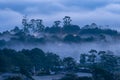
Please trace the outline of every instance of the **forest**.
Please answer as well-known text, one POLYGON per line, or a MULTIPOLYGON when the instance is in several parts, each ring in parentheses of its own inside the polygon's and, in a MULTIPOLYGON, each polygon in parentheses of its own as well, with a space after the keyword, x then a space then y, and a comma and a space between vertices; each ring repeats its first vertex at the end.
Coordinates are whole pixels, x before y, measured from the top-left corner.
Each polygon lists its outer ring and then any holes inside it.
MULTIPOLYGON (((55 74, 65 74, 60 80, 120 80, 120 76, 119 78, 120 72, 120 60, 119 51, 115 51, 111 49, 115 46, 111 46, 113 47, 109 49, 107 47, 111 45, 113 44, 111 43, 119 43, 120 35, 119 31, 111 29, 107 27, 103 27, 98 25, 94 23, 81 27, 77 25, 72 24, 72 20, 71 17, 67 16, 63 17, 63 22, 58 20, 53 22, 55 23, 51 26, 45 26, 42 19, 34 19, 28 20, 26 16, 22 19, 22 29, 18 26, 11 30, 5 31, 0 33, 0 74, 9 72, 10 73, 19 73, 28 77, 29 79, 27 80, 34 80, 32 76, 40 76, 51 75, 52 71, 55 74), (77 72, 86 72, 92 74, 92 78, 90 77, 80 77, 75 74, 75 73, 79 73, 77 72), (101 44, 103 48, 97 49, 96 50, 96 46, 92 47, 93 46, 89 44, 95 44, 96 43, 98 48, 100 43, 101 44), (79 49, 84 46, 84 48, 79 51, 75 51, 79 49), (105 47, 106 48, 105 50, 101 50, 105 47), (86 49, 88 45, 89 49, 86 49), (75 56, 76 54, 77 58, 73 56, 75 56), (75 46, 74 48, 71 46, 75 46), (84 50, 85 52, 81 51, 84 50), (73 55, 69 54, 72 53, 73 55), (86 46, 83 45, 86 44, 86 46), (66 55, 68 56, 63 56, 66 55)), ((9 78, 5 80, 25 80, 20 78, 14 78, 9 78)), ((119 50, 119 47, 116 49, 119 50)))
POLYGON ((65 76, 67 77, 64 77, 60 80, 68 80, 70 77, 71 79, 69 80, 73 80, 72 78, 76 78, 75 80, 88 80, 87 78, 91 79, 88 77, 84 77, 87 79, 81 79, 77 78, 77 76, 74 75, 75 72, 88 72, 93 74, 93 76, 94 80, 102 80, 102 78, 105 80, 119 80, 119 76, 116 75, 119 70, 120 70, 119 66, 120 62, 120 57, 114 55, 114 53, 110 51, 101 51, 91 50, 87 53, 81 54, 78 62, 73 58, 72 57, 68 57, 60 58, 60 56, 53 53, 48 52, 48 53, 43 52, 41 49, 35 48, 31 50, 28 50, 24 49, 20 51, 16 51, 11 49, 1 49, 0 52, 0 72, 6 72, 21 73, 25 75, 31 79, 32 79, 31 75, 35 75, 39 76, 50 75, 50 71, 56 72, 54 73, 56 74, 60 74, 60 72, 66 72, 70 73, 65 76), (82 67, 87 68, 85 69, 81 69, 82 67))
POLYGON ((34 19, 28 20, 27 17, 24 17, 22 21, 22 28, 19 28, 17 25, 14 29, 7 31, 1 32, 0 35, 0 46, 1 48, 8 47, 15 45, 16 43, 19 44, 23 43, 24 44, 44 44, 48 42, 52 43, 57 42, 68 43, 77 43, 77 44, 90 42, 107 42, 107 43, 116 41, 118 42, 120 38, 120 33, 116 30, 111 29, 108 27, 103 26, 103 27, 98 25, 94 23, 90 24, 91 25, 86 25, 82 27, 78 26, 80 25, 75 25, 70 22, 72 21, 71 17, 67 16, 66 15, 63 19, 63 22, 58 20, 59 21, 54 21, 54 23, 53 25, 48 27, 46 26, 44 26, 43 21, 42 19, 34 19), (60 24, 61 23, 63 24, 60 24))

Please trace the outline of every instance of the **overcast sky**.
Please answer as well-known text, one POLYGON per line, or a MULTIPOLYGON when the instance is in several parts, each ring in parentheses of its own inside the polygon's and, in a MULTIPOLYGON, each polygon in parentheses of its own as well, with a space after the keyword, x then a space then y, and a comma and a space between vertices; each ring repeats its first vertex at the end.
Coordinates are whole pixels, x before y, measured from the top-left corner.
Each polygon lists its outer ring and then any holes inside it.
POLYGON ((43 19, 45 26, 52 25, 54 20, 61 20, 62 22, 62 18, 67 15, 67 16, 71 16, 72 20, 73 20, 72 23, 75 24, 82 26, 86 24, 89 24, 94 22, 100 25, 109 25, 113 28, 119 29, 120 25, 120 0, 0 0, 0 31, 3 30, 10 29, 17 25, 20 26, 21 26, 21 20, 25 14, 26 15, 27 15, 29 19, 33 18, 38 19, 43 19))

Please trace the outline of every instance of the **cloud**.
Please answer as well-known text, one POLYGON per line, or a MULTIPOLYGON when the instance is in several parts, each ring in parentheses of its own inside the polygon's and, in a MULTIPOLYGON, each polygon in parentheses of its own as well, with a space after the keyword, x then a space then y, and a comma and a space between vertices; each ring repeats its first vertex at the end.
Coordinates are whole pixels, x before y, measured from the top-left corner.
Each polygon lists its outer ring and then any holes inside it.
MULTIPOLYGON (((51 26, 55 20, 61 20, 62 22, 62 18, 67 15, 70 16, 73 20, 72 24, 77 24, 81 26, 86 25, 84 24, 89 24, 93 22, 98 23, 96 24, 104 25, 119 26, 120 24, 119 25, 120 19, 119 21, 120 13, 120 1, 118 0, 82 0, 74 0, 76 1, 68 0, 8 0, 0 0, 0 25, 1 29, 4 25, 5 26, 4 29, 6 28, 7 29, 13 28, 16 25, 21 26, 21 22, 22 16, 27 14, 29 18, 29 19, 34 18, 39 18, 44 20, 44 24, 47 26, 49 25, 51 26), (8 28, 8 25, 13 26, 8 28)), ((111 27, 114 28, 120 28, 118 27, 111 27)))
POLYGON ((39 5, 37 6, 29 6, 24 9, 24 12, 27 13, 32 14, 30 13, 34 14, 32 13, 36 14, 36 13, 49 14, 59 12, 65 10, 67 8, 65 6, 59 3, 52 3, 48 5, 45 4, 47 3, 39 3, 39 5))
POLYGON ((22 15, 21 14, 10 9, 0 9, 0 29, 1 27, 0 31, 3 31, 8 29, 8 30, 13 28, 15 26, 20 24, 22 15))
POLYGON ((61 0, 8 0, 10 1, 6 0, 0 0, 0 3, 14 3, 21 2, 21 3, 25 2, 30 3, 43 2, 57 2, 61 0))
POLYGON ((67 15, 72 17, 73 21, 73 24, 83 25, 82 26, 89 23, 89 24, 93 22, 103 25, 106 25, 117 26, 115 25, 119 26, 120 24, 119 25, 120 19, 119 21, 120 14, 115 13, 115 11, 113 11, 115 7, 118 8, 118 9, 116 9, 116 13, 117 12, 119 8, 118 6, 120 5, 118 4, 109 4, 109 5, 95 9, 96 10, 89 10, 77 9, 77 7, 75 11, 74 9, 73 11, 74 7, 68 8, 67 7, 64 9, 67 9, 60 12, 56 12, 52 14, 46 15, 48 14, 35 14, 37 15, 31 14, 30 17, 31 15, 31 19, 32 17, 37 18, 37 17, 40 18, 46 19, 48 22, 47 23, 51 22, 49 21, 53 22, 54 20, 58 20, 58 19, 62 20, 63 17, 67 15), (113 5, 114 7, 112 7, 113 5))
POLYGON ((115 13, 120 14, 120 4, 110 4, 106 6, 103 10, 104 10, 117 14, 115 13))

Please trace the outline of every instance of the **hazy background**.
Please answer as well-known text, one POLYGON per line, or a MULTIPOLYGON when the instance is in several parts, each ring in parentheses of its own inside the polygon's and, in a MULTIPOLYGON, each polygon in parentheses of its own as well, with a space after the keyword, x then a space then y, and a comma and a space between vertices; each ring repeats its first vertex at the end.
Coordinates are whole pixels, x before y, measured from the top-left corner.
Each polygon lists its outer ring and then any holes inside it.
MULTIPOLYGON (((75 24, 80 25, 81 28, 84 25, 93 23, 93 22, 99 25, 104 25, 102 26, 109 25, 110 25, 110 28, 117 29, 119 32, 120 30, 120 0, 73 0, 75 1, 71 0, 0 0, 0 31, 9 30, 13 28, 13 27, 17 25, 17 26, 22 27, 21 21, 24 15, 27 15, 29 20, 30 19, 32 18, 39 19, 37 18, 43 19, 44 22, 43 22, 45 26, 51 26, 55 20, 61 20, 62 22, 62 18, 67 15, 67 16, 71 16, 72 20, 72 24, 75 24)), ((21 49, 25 48, 27 49, 31 49, 37 47, 42 49, 47 52, 48 51, 53 52, 62 56, 72 56, 76 58, 79 58, 79 54, 82 53, 89 51, 90 49, 103 50, 110 50, 116 52, 114 53, 119 53, 120 44, 114 42, 109 44, 110 43, 101 43, 103 44, 97 43, 93 43, 75 44, 67 44, 58 42, 56 43, 48 43, 44 45, 26 45, 22 44, 18 46, 18 44, 13 46, 11 46, 11 48, 20 50, 21 49)))
POLYGON ((120 42, 113 42, 109 43, 103 42, 99 42, 83 43, 78 43, 80 44, 72 43, 71 44, 60 42, 56 42, 54 43, 38 44, 18 44, 9 46, 8 48, 10 48, 18 50, 18 51, 24 49, 28 49, 39 48, 46 52, 52 52, 56 54, 60 55, 61 58, 70 56, 76 59, 77 60, 79 60, 80 54, 83 53, 87 53, 92 49, 94 49, 98 51, 110 51, 114 52, 115 55, 120 55, 119 52, 120 54, 120 45, 118 43, 120 42))
POLYGON ((29 19, 32 18, 39 18, 44 20, 44 24, 47 26, 48 24, 49 26, 52 25, 53 21, 56 20, 62 20, 63 17, 67 15, 72 17, 73 22, 71 23, 76 24, 77 24, 81 26, 94 22, 98 24, 99 25, 110 25, 111 28, 118 29, 119 31, 120 25, 120 0, 73 0, 75 1, 71 0, 0 0, 0 31, 2 31, 13 28, 15 25, 22 26, 21 23, 21 19, 22 19, 24 15, 28 15, 29 19))

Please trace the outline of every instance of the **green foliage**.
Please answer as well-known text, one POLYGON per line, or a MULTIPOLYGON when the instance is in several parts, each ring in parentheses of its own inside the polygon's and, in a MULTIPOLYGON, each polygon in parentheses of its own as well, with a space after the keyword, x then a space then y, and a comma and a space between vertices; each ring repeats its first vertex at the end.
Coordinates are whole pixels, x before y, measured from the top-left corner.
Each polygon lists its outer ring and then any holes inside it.
POLYGON ((112 75, 114 74, 109 71, 106 71, 105 69, 98 66, 94 66, 93 69, 93 76, 95 80, 104 80, 102 79, 107 80, 114 80, 113 78, 114 76, 112 75))
POLYGON ((2 47, 6 45, 6 41, 4 40, 0 40, 0 47, 2 47))
POLYGON ((85 64, 86 62, 86 54, 81 54, 80 57, 80 62, 81 64, 85 64))
POLYGON ((100 66, 108 71, 112 71, 110 72, 114 71, 114 70, 117 65, 117 57, 110 53, 106 53, 106 54, 101 55, 101 64, 98 66, 100 66))
POLYGON ((61 60, 58 55, 51 53, 44 53, 41 49, 35 48, 31 50, 27 50, 23 49, 22 51, 17 51, 10 49, 4 49, 0 50, 0 72, 2 72, 11 71, 15 69, 15 67, 21 68, 19 69, 22 70, 24 69, 24 72, 26 69, 26 73, 28 71, 31 71, 32 68, 35 67, 35 69, 39 71, 40 69, 44 69, 46 71, 51 70, 55 70, 56 66, 60 66, 61 62, 61 60))
POLYGON ((74 70, 76 66, 76 60, 75 62, 74 58, 70 57, 67 57, 63 59, 63 63, 67 71, 68 70, 69 71, 70 70, 74 70))
POLYGON ((52 27, 48 28, 50 27, 46 27, 45 32, 52 33, 52 34, 56 34, 61 33, 61 27, 53 27, 55 26, 52 27))
POLYGON ((10 77, 4 80, 24 80, 20 77, 16 76, 17 77, 10 77))
POLYGON ((84 38, 83 37, 82 41, 87 42, 91 42, 95 41, 95 38, 91 36, 90 37, 84 38))
POLYGON ((99 35, 97 34, 101 35, 100 34, 112 35, 110 36, 116 35, 117 37, 118 33, 116 30, 106 29, 94 28, 88 28, 86 29, 81 29, 79 33, 79 34, 83 34, 83 35, 87 34, 91 35, 89 34, 99 35))
POLYGON ((80 31, 80 27, 77 25, 65 25, 63 28, 63 32, 66 33, 78 33, 80 31))
MULTIPOLYGON (((46 53, 41 50, 42 49, 35 48, 31 50, 24 49, 20 51, 16 51, 11 49, 0 49, 0 72, 7 72, 16 71, 16 67, 19 68, 19 71, 17 70, 19 72, 30 78, 31 78, 30 73, 34 72, 32 71, 33 67, 35 67, 35 71, 41 71, 38 74, 40 75, 42 72, 43 74, 45 73, 49 74, 51 70, 57 72, 62 64, 63 67, 64 65, 64 70, 67 71, 73 72, 77 69, 75 68, 78 67, 74 58, 70 57, 66 57, 62 60, 58 55, 48 52, 46 53)), ((80 64, 84 66, 81 66, 87 68, 91 69, 92 72, 94 76, 94 79, 99 80, 101 79, 99 78, 104 78, 106 80, 114 80, 113 77, 112 77, 116 67, 118 66, 118 57, 113 54, 112 52, 108 51, 97 51, 92 49, 92 50, 89 51, 89 54, 81 54, 80 57, 80 64), (95 62, 95 55, 99 56, 100 57, 100 61, 99 62, 95 62), (88 65, 84 65, 87 64, 88 64, 87 58, 91 60, 89 61, 92 62, 88 65)), ((60 80, 92 80, 89 78, 85 78, 87 77, 81 78, 80 78, 75 75, 70 75, 72 74, 68 75, 67 75, 60 80)))
POLYGON ((64 39, 65 42, 80 42, 81 40, 80 36, 75 36, 71 34, 69 34, 65 36, 64 39))

